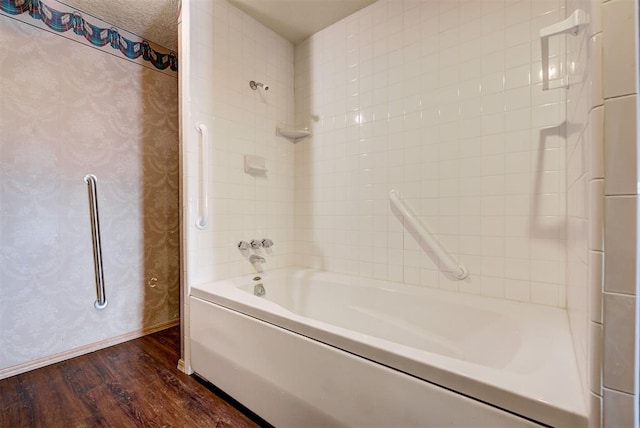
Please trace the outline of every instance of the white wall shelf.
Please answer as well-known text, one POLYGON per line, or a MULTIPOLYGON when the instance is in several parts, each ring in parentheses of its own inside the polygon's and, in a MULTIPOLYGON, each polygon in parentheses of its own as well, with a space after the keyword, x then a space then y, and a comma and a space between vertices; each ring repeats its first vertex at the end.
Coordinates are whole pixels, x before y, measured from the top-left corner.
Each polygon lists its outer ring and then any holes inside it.
POLYGON ((276 135, 278 135, 288 139, 294 143, 296 143, 301 140, 310 136, 311 136, 311 132, 306 129, 290 129, 276 128, 276 135))

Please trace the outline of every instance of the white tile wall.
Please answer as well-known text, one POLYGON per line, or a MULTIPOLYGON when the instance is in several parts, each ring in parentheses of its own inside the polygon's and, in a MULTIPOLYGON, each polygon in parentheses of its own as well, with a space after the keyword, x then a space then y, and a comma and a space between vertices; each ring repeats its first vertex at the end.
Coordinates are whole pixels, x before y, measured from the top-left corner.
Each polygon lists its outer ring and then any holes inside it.
POLYGON ((589 323, 590 331, 589 341, 590 345, 589 354, 589 379, 588 383, 590 387, 591 392, 600 396, 602 395, 602 365, 603 343, 603 333, 602 324, 593 322, 589 323))
POLYGON ((588 270, 589 281, 588 284, 589 306, 588 313, 591 321, 602 324, 602 296, 604 277, 603 279, 604 259, 604 253, 600 251, 589 251, 589 257, 590 255, 588 270))
POLYGON ((606 275, 603 289, 607 292, 621 293, 631 295, 635 294, 637 268, 636 267, 637 254, 635 240, 628 238, 637 234, 637 196, 613 196, 606 198, 606 231, 605 246, 607 250, 607 257, 605 257, 605 269, 606 275))
POLYGON ((267 260, 267 268, 276 268, 292 264, 293 236, 293 144, 275 134, 276 127, 291 127, 293 123, 293 45, 224 0, 207 1, 196 0, 191 3, 193 10, 192 36, 197 42, 191 44, 190 97, 192 112, 191 123, 185 126, 188 157, 188 232, 189 262, 187 267, 190 285, 256 272, 237 247, 238 241, 269 238, 276 244, 269 251, 258 250, 267 260), (197 123, 203 123, 210 129, 211 139, 209 194, 210 202, 210 221, 207 230, 197 230, 194 225, 197 211, 199 135, 193 129, 197 123), (243 158, 245 154, 264 156, 268 172, 263 176, 252 176, 243 171, 243 158), (252 90, 248 84, 252 79, 269 85, 269 91, 252 90))
POLYGON ((626 250, 635 254, 637 239, 638 176, 637 149, 637 119, 636 115, 638 70, 636 64, 637 47, 636 32, 638 15, 636 2, 625 0, 614 0, 603 4, 602 8, 605 108, 604 112, 605 190, 605 246, 606 250, 604 280, 603 313, 604 326, 603 371, 604 398, 603 403, 603 423, 604 427, 631 426, 637 394, 633 387, 633 379, 636 375, 635 351, 636 347, 634 315, 637 302, 637 288, 635 274, 628 268, 636 265, 635 257, 628 267, 614 263, 617 257, 628 257, 626 250), (620 154, 632 157, 634 162, 630 162, 620 154))
POLYGON ((583 27, 576 37, 567 36, 567 68, 570 72, 569 87, 567 93, 567 133, 568 137, 567 174, 568 223, 567 234, 567 304, 578 365, 583 380, 585 399, 590 407, 590 426, 600 426, 602 339, 602 289, 604 210, 603 205, 604 170, 603 151, 603 107, 596 107, 602 105, 601 58, 600 0, 575 0, 567 2, 567 15, 579 8, 590 14, 590 25, 583 27))
MULTIPOLYGON (((592 75, 587 84, 589 86, 592 102, 592 106, 599 106, 603 105, 604 101, 603 55, 603 33, 599 32, 594 34, 591 38, 589 44, 589 70, 592 75)), ((599 0, 589 0, 593 3, 599 3, 599 0)), ((594 6, 595 8, 599 6, 594 6)))
MULTIPOLYGON (((296 47, 295 68, 296 125, 311 128, 314 137, 295 145, 295 218, 296 260, 298 264, 364 276, 509 299, 558 306, 565 305, 565 148, 562 124, 565 118, 563 91, 541 92, 540 52, 537 37, 538 29, 564 16, 563 1, 533 2, 380 1, 320 32, 296 47), (395 188, 452 254, 470 269, 469 278, 460 283, 438 269, 438 260, 424 250, 390 210, 387 194, 395 188)), ((559 45, 553 41, 551 49, 557 64, 559 45)))
POLYGON ((635 23, 637 16, 635 2, 630 0, 603 1, 602 10, 603 40, 604 90, 604 97, 609 98, 631 94, 637 91, 637 80, 635 56, 637 51, 636 42, 635 23))
POLYGON ((634 360, 635 350, 634 345, 635 333, 634 322, 629 322, 635 318, 635 296, 606 293, 604 297, 604 348, 603 383, 605 387, 630 394, 634 394, 635 367, 634 360))
POLYGON ((602 396, 600 395, 591 393, 589 396, 589 428, 600 428, 602 425, 602 396))
MULTIPOLYGON (((295 48, 295 117, 292 47, 223 1, 197 1, 199 41, 195 49, 202 61, 191 92, 203 115, 192 119, 215 122, 212 188, 214 219, 209 233, 188 229, 199 253, 189 265, 199 282, 251 271, 235 249, 236 241, 268 233, 277 239, 273 265, 295 264, 494 297, 563 306, 566 298, 580 371, 585 382, 585 398, 590 404, 591 426, 612 426, 631 417, 633 396, 610 388, 621 387, 613 381, 603 390, 601 362, 612 371, 602 337, 615 346, 629 344, 605 322, 614 314, 603 309, 603 276, 611 279, 612 269, 603 272, 604 248, 615 248, 628 238, 601 233, 607 222, 602 193, 628 194, 614 182, 615 174, 635 174, 635 163, 624 169, 611 155, 607 159, 607 182, 603 153, 623 141, 613 135, 634 119, 630 117, 612 126, 613 110, 624 102, 635 105, 636 88, 632 1, 567 0, 535 1, 500 2, 398 1, 382 0, 314 35, 295 48), (438 261, 424 251, 388 208, 387 192, 396 187, 437 237, 471 272, 469 279, 459 283, 438 270, 438 261), (569 91, 541 91, 539 28, 557 22, 578 7, 590 13, 590 24, 576 37, 559 38, 551 44, 551 64, 558 78, 569 69, 569 91), (266 181, 244 176, 238 162, 243 153, 263 154, 275 169, 266 181), (294 146, 272 136, 276 124, 311 128, 313 137, 294 146), (277 91, 262 98, 248 90, 248 80, 265 80, 277 91)), ((187 214, 192 217, 196 199, 188 198, 187 214)))
POLYGON ((628 124, 636 122, 636 95, 629 95, 605 100, 605 106, 604 137, 606 142, 605 149, 605 169, 606 173, 605 188, 606 195, 624 195, 635 194, 637 190, 638 175, 636 166, 637 162, 637 142, 636 127, 628 124))
POLYGON ((580 70, 583 63, 588 64, 583 78, 575 79, 568 92, 567 105, 569 127, 568 182, 567 288, 568 292, 568 306, 577 358, 585 384, 591 392, 586 392, 590 408, 590 426, 631 426, 633 418, 633 395, 628 394, 634 374, 634 316, 628 309, 635 305, 635 254, 637 211, 636 113, 635 24, 636 16, 634 2, 627 0, 570 0, 567 5, 567 13, 577 8, 589 11, 590 23, 582 38, 570 38, 567 61, 571 69, 580 70), (588 224, 589 242, 584 242, 584 223, 588 224), (586 60, 581 52, 580 44, 586 45, 586 60), (589 280, 584 284, 585 271, 589 280))
POLYGON ((634 395, 620 392, 613 390, 605 389, 604 391, 603 416, 603 428, 610 428, 629 427, 634 426, 634 395))

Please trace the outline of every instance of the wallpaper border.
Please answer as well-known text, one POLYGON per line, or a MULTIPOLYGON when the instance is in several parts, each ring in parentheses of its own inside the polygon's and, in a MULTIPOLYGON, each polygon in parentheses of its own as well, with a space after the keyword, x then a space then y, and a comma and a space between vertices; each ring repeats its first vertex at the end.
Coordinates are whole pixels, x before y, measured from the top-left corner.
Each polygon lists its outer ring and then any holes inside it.
POLYGON ((178 60, 176 52, 172 51, 124 30, 117 28, 106 22, 89 15, 90 19, 86 19, 81 12, 66 5, 56 0, 0 0, 0 14, 4 15, 17 20, 114 55, 156 70, 168 75, 176 77, 178 70, 178 60))

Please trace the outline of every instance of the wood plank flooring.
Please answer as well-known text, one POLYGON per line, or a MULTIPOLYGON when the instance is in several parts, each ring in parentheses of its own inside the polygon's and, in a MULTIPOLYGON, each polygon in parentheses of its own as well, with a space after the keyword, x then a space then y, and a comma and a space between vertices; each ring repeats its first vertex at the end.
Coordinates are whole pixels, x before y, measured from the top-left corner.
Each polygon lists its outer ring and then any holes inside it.
POLYGON ((180 340, 179 327, 174 327, 144 337, 0 381, 0 427, 247 427, 267 425, 253 415, 245 414, 220 392, 207 384, 178 371, 176 367, 179 358, 180 340))

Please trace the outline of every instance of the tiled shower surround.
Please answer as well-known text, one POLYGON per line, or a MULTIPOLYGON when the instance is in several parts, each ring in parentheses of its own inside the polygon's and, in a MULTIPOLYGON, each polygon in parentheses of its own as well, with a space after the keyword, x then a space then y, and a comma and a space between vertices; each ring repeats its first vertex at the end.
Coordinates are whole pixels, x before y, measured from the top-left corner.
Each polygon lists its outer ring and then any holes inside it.
MULTIPOLYGON (((314 136, 295 145, 295 212, 296 262, 301 265, 379 279, 398 281, 449 290, 562 307, 565 303, 565 205, 565 90, 542 91, 539 29, 564 18, 563 1, 380 1, 321 31, 296 47, 295 66, 296 126, 309 128, 314 136), (388 191, 397 189, 423 222, 471 274, 460 282, 438 269, 438 260, 426 252, 390 209, 388 191)), ((551 42, 552 65, 560 64, 558 39, 551 42)))
MULTIPOLYGON (((267 259, 267 269, 292 264, 489 296, 559 306, 565 306, 565 143, 560 134, 565 114, 563 91, 541 91, 538 28, 560 20, 564 13, 560 2, 379 2, 319 32, 295 48, 295 105, 293 46, 227 2, 194 2, 197 31, 210 31, 213 36, 189 53, 198 57, 189 85, 196 121, 212 129, 211 227, 199 234, 188 224, 196 250, 186 255, 190 282, 200 283, 254 272, 252 267, 236 247, 238 241, 269 237, 276 243, 267 259), (457 281, 438 271, 435 260, 425 254, 389 208, 388 191, 396 188, 449 250, 471 271, 468 280, 457 281), (243 154, 256 154, 266 157, 268 174, 256 177, 243 173, 243 154), (295 144, 275 135, 275 128, 295 125, 311 129, 313 136, 295 144), (270 84, 269 92, 250 90, 250 79, 270 84)), ((197 147, 189 151, 188 213, 197 210, 197 147)), ((557 64, 560 47, 552 42, 553 64, 557 64)), ((184 131, 196 141, 200 136, 190 127, 184 131)))
POLYGON ((589 26, 576 37, 569 37, 567 63, 573 66, 567 101, 568 128, 567 133, 567 192, 568 196, 567 265, 567 307, 571 322, 573 340, 591 414, 590 419, 592 426, 618 427, 633 425, 634 387, 636 357, 634 320, 635 316, 637 263, 636 255, 637 215, 637 116, 636 25, 637 9, 633 1, 625 0, 601 1, 574 0, 567 2, 568 13, 579 8, 589 13, 589 26))
MULTIPOLYGON (((198 57, 189 85, 197 121, 212 129, 211 228, 199 234, 188 224, 194 238, 186 241, 198 248, 187 255, 187 272, 193 284, 251 273, 254 269, 236 247, 238 241, 269 237, 276 242, 267 257, 267 269, 292 264, 509 299, 561 306, 565 305, 565 223, 564 178, 565 146, 557 128, 565 120, 563 91, 541 92, 539 44, 534 42, 539 28, 561 19, 561 2, 520 2, 505 6, 504 2, 379 2, 321 31, 295 49, 295 122, 293 46, 226 2, 194 2, 197 31, 210 31, 213 36, 190 53, 198 57), (426 255, 393 214, 388 204, 388 191, 395 187, 449 250, 472 272, 462 283, 439 273, 433 259, 426 255), (257 154, 267 158, 267 176, 251 176, 243 172, 243 154, 257 154), (313 136, 295 144, 275 135, 275 128, 295 125, 311 129, 313 136), (269 92, 250 90, 249 80, 263 81, 271 86, 269 92), (210 60, 202 52, 214 52, 210 60)), ((197 145, 189 151, 190 179, 188 213, 197 210, 197 145)), ((189 127, 185 132, 197 141, 198 133, 189 127)))
MULTIPOLYGON (((441 1, 381 0, 313 35, 295 48, 226 2, 195 2, 198 31, 213 35, 197 48, 200 59, 190 81, 195 116, 214 128, 212 164, 221 171, 211 180, 213 201, 212 230, 200 233, 189 224, 187 284, 253 273, 253 268, 236 248, 237 240, 275 236, 273 253, 267 257, 267 269, 292 264, 493 297, 567 308, 592 426, 626 426, 633 417, 633 312, 635 293, 632 244, 636 210, 635 171, 635 81, 634 6, 631 0, 523 0, 441 1), (457 282, 441 271, 391 210, 387 193, 395 188, 453 255, 470 270, 469 278, 457 282), (584 10, 590 21, 577 35, 550 39, 552 84, 568 74, 570 89, 542 91, 539 29, 564 19, 577 8, 584 10), (244 153, 266 156, 269 171, 265 177, 249 177, 241 171, 244 153), (275 126, 311 129, 313 136, 294 144, 274 135, 275 126), (604 248, 632 258, 617 267, 615 257, 604 267, 604 248), (250 91, 248 80, 263 81, 273 86, 269 93, 250 91)), ((186 212, 196 209, 196 171, 191 167, 186 212)), ((195 146, 188 151, 188 165, 196 162, 195 146)))
POLYGON ((177 321, 179 316, 178 118, 176 78, 10 18, 2 15, 0 22, 0 378, 71 354, 87 352, 96 342, 104 346, 177 321), (96 298, 87 190, 83 177, 89 172, 97 176, 106 291, 108 306, 99 312, 93 305, 96 298))
MULTIPOLYGON (((210 159, 211 171, 209 179, 210 219, 207 229, 199 232, 192 221, 186 227, 185 246, 194 250, 185 252, 187 284, 198 284, 254 272, 254 268, 238 249, 238 241, 269 238, 275 242, 272 250, 260 252, 267 259, 266 270, 292 265, 293 244, 294 148, 290 141, 276 135, 276 127, 292 127, 294 115, 293 45, 225 1, 200 0, 189 3, 193 7, 191 31, 209 35, 205 37, 192 36, 198 41, 189 55, 200 59, 190 65, 185 60, 184 67, 194 67, 186 73, 191 79, 182 82, 184 93, 188 93, 195 124, 204 124, 210 131, 210 159), (244 155, 264 156, 268 172, 264 175, 251 175, 244 172, 244 155), (269 85, 269 90, 252 90, 248 84, 253 80, 269 85)), ((188 203, 185 212, 194 213, 198 209, 199 135, 193 126, 183 127, 184 141, 194 142, 187 146, 186 172, 190 177, 186 190, 188 203)))

